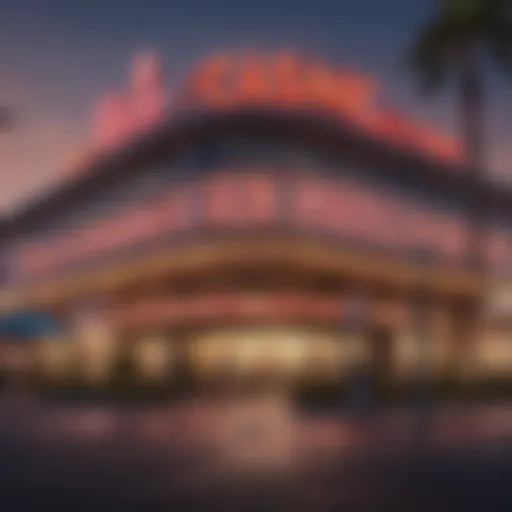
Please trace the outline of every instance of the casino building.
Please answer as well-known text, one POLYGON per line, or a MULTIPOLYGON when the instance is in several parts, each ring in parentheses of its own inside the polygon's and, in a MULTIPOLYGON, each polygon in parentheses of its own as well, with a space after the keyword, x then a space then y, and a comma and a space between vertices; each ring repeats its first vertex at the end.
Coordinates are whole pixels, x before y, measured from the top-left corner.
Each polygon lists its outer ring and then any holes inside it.
POLYGON ((171 90, 165 87, 158 58, 150 54, 136 57, 127 89, 104 97, 95 112, 90 147, 67 171, 60 185, 33 198, 2 223, 3 276, 0 300, 4 316, 26 309, 58 318, 64 329, 26 345, 55 380, 78 370, 96 383, 108 379, 119 353, 127 350, 141 380, 166 379, 185 360, 197 381, 252 377, 290 382, 299 379, 345 379, 362 366, 386 381, 408 383, 417 375, 420 363, 438 380, 451 375, 474 379, 492 375, 508 376, 512 367, 512 352, 508 348, 508 323, 474 316, 474 305, 488 289, 487 280, 468 265, 471 197, 477 192, 492 205, 486 223, 485 257, 487 269, 504 281, 512 260, 512 193, 489 183, 473 190, 454 141, 384 105, 376 80, 289 51, 272 54, 239 52, 212 55, 171 90))

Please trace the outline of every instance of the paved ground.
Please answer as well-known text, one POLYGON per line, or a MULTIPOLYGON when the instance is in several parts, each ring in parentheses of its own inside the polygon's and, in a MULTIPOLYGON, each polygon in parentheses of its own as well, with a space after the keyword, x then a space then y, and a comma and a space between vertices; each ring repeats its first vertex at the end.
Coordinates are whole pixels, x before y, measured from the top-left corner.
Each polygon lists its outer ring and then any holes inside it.
MULTIPOLYGON (((512 407, 501 405, 465 409, 447 408, 424 416, 420 423, 410 411, 386 412, 365 420, 338 417, 310 418, 290 416, 281 425, 281 438, 270 451, 270 459, 262 466, 263 456, 255 462, 254 457, 238 465, 222 464, 224 453, 218 450, 218 418, 227 416, 205 406, 156 408, 68 407, 36 403, 29 400, 5 399, 0 402, 0 511, 46 510, 87 511, 227 510, 240 511, 345 510, 442 511, 447 510, 512 511, 512 407)), ((261 433, 251 432, 248 444, 255 446, 261 433)))

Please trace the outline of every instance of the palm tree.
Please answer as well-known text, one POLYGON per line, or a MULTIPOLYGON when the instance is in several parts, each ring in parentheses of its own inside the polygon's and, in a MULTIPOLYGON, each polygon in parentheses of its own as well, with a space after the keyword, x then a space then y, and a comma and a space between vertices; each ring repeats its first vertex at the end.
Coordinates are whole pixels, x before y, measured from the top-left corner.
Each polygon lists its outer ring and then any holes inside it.
MULTIPOLYGON (((469 175, 470 192, 468 242, 468 262, 472 269, 480 273, 485 273, 484 241, 488 204, 480 192, 483 179, 486 160, 484 106, 485 93, 484 86, 484 67, 490 62, 502 73, 512 73, 512 0, 437 0, 437 6, 433 16, 419 33, 410 50, 408 61, 426 96, 438 92, 449 80, 455 84, 458 98, 458 115, 466 169, 469 175)), ((462 331, 457 335, 458 343, 464 343, 464 353, 472 354, 470 347, 474 347, 478 330, 477 325, 482 300, 478 297, 464 314, 464 321, 458 324, 462 331)), ((466 364, 455 346, 450 363, 455 376, 466 364)))
POLYGON ((418 77, 424 93, 430 94, 438 91, 451 78, 455 81, 459 100, 458 111, 465 161, 472 186, 471 225, 468 250, 471 264, 478 270, 482 270, 483 260, 483 230, 486 211, 479 193, 479 185, 483 177, 485 161, 485 137, 483 69, 488 60, 492 62, 501 72, 512 73, 512 0, 437 0, 438 6, 433 17, 422 30, 412 46, 408 60, 413 70, 418 77))

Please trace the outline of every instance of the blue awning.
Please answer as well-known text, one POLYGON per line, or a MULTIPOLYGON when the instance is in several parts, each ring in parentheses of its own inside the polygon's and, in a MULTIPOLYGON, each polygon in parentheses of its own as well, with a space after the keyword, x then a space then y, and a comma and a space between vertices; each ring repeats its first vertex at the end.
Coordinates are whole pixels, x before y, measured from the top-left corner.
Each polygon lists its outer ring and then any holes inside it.
POLYGON ((6 338, 10 340, 27 340, 39 338, 44 336, 55 335, 61 331, 61 324, 53 317, 44 313, 36 311, 20 311, 6 316, 0 317, 0 338, 6 338))

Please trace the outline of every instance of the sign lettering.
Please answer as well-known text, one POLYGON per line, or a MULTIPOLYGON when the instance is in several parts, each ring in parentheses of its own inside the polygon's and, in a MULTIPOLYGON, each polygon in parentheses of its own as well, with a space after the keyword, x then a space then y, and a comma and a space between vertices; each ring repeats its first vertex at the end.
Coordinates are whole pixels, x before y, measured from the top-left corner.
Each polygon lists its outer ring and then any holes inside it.
POLYGON ((227 54, 217 55, 208 60, 191 76, 189 91, 185 91, 185 95, 194 102, 215 106, 236 106, 246 104, 255 104, 297 108, 314 107, 342 117, 375 135, 432 155, 444 159, 460 161, 460 149, 455 141, 433 129, 416 122, 399 112, 390 109, 380 110, 376 107, 377 85, 375 81, 352 71, 331 68, 318 61, 304 59, 292 52, 283 52, 273 57, 255 55, 236 58, 227 54))
MULTIPOLYGON (((225 173, 201 183, 183 185, 148 202, 133 206, 128 210, 103 219, 91 221, 89 225, 55 235, 45 241, 39 241, 13 248, 8 265, 19 278, 25 279, 53 273, 68 265, 88 261, 119 249, 127 249, 165 237, 184 229, 199 230, 211 227, 247 229, 253 226, 284 226, 292 230, 307 233, 321 232, 335 237, 346 237, 401 251, 415 250, 419 248, 428 250, 443 261, 459 264, 466 258, 468 221, 453 214, 440 212, 426 205, 416 204, 401 197, 379 192, 355 183, 312 177, 300 177, 286 189, 278 176, 262 171, 258 174, 235 174, 225 173), (202 205, 202 209, 197 212, 196 205, 202 205)), ((505 269, 512 255, 512 236, 496 229, 489 234, 488 257, 492 264, 505 269)))

